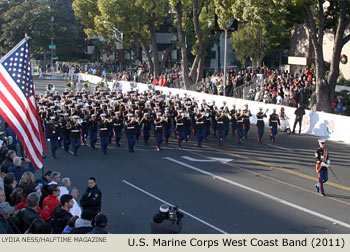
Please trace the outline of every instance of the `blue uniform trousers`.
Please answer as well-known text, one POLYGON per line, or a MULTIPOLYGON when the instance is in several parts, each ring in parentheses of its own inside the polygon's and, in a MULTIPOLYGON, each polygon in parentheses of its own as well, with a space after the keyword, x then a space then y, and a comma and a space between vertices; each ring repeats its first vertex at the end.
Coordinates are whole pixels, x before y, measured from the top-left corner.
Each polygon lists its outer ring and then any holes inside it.
POLYGON ((263 126, 259 126, 258 129, 258 142, 261 143, 262 143, 262 139, 264 132, 264 127, 263 126))
POLYGON ((116 141, 118 147, 120 147, 120 141, 122 137, 122 131, 118 131, 116 130, 114 131, 115 135, 116 141))
POLYGON ((160 149, 161 144, 163 141, 163 134, 161 133, 156 133, 155 136, 157 149, 158 147, 160 149))
POLYGON ((275 140, 275 136, 276 136, 278 131, 277 127, 275 128, 276 127, 271 127, 271 140, 274 144, 275 140))
POLYGON ((179 148, 182 148, 181 142, 182 144, 182 142, 185 138, 185 132, 183 131, 177 131, 177 135, 178 145, 179 148))
POLYGON ((150 137, 150 129, 143 129, 143 133, 144 143, 146 145, 148 145, 148 141, 150 137))
MULTIPOLYGON (((328 172, 327 170, 323 170, 319 172, 318 175, 319 182, 316 185, 316 186, 322 195, 325 195, 324 190, 323 184, 327 182, 328 180, 328 172)), ((324 167, 323 169, 325 169, 324 167)))
POLYGON ((56 158, 56 151, 59 145, 59 141, 57 140, 52 140, 50 139, 51 154, 53 158, 56 158))
POLYGON ((128 148, 129 152, 133 152, 134 151, 134 147, 136 142, 136 136, 134 133, 133 135, 129 135, 127 136, 128 144, 128 148))
POLYGON ((81 145, 81 139, 77 138, 72 138, 71 140, 72 146, 72 150, 74 155, 76 156, 77 154, 77 152, 81 145))
POLYGON ((90 144, 93 149, 95 149, 95 145, 97 141, 97 131, 93 131, 91 130, 89 131, 90 139, 90 144))
POLYGON ((106 137, 100 137, 101 143, 101 149, 104 154, 106 154, 106 153, 110 139, 108 136, 106 137))

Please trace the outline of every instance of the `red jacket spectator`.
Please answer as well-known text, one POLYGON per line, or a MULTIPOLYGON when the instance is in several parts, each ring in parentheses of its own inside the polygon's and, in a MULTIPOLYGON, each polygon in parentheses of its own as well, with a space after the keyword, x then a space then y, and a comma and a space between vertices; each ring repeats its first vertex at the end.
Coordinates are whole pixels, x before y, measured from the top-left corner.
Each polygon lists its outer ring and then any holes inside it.
MULTIPOLYGON (((41 217, 42 217, 44 222, 46 222, 46 221, 51 215, 50 211, 46 209, 44 210, 43 211, 40 207, 36 207, 36 209, 39 213, 41 217)), ((15 206, 15 210, 20 210, 26 207, 27 199, 25 198, 23 198, 21 202, 17 205, 15 206)))
POLYGON ((159 86, 167 87, 165 86, 167 86, 167 82, 166 79, 165 79, 162 77, 159 82, 159 86))
POLYGON ((159 84, 158 80, 155 78, 152 82, 153 85, 158 86, 159 84))
POLYGON ((57 197, 52 195, 48 195, 43 201, 43 208, 44 210, 47 206, 50 212, 50 214, 52 214, 57 205, 61 204, 60 203, 57 198, 57 197))

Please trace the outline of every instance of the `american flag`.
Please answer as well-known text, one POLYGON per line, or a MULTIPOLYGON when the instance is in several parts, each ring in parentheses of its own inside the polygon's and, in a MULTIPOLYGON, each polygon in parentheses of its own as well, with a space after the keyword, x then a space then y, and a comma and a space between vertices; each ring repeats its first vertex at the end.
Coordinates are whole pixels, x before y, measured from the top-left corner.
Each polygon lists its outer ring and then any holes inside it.
POLYGON ((28 43, 28 39, 24 39, 19 43, 0 60, 0 114, 15 133, 20 140, 24 148, 26 154, 37 169, 41 169, 43 166, 43 151, 46 152, 46 147, 38 113, 38 109, 35 97, 34 86, 32 78, 28 43))

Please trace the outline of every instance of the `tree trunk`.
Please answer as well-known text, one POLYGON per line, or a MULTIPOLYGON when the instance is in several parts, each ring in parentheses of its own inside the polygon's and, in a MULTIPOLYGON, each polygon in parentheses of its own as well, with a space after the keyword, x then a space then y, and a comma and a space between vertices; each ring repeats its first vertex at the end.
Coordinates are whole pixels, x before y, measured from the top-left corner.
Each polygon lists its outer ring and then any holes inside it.
POLYGON ((203 53, 200 60, 198 67, 197 76, 196 83, 200 82, 204 75, 205 58, 205 54, 203 53))
POLYGON ((197 81, 196 80, 197 72, 198 65, 200 60, 199 54, 197 54, 193 62, 190 73, 189 74, 190 77, 193 82, 197 81))
POLYGON ((169 56, 169 55, 174 48, 176 47, 175 44, 173 44, 169 46, 165 51, 163 55, 162 60, 160 66, 160 70, 162 71, 165 66, 167 60, 169 56))
POLYGON ((200 28, 199 17, 204 5, 205 1, 206 0, 197 1, 199 0, 193 0, 193 18, 194 28, 197 38, 198 42, 198 46, 199 46, 196 58, 198 57, 196 64, 198 65, 193 64, 192 70, 190 71, 194 74, 192 75, 191 76, 193 81, 198 82, 202 76, 204 62, 205 60, 205 48, 206 46, 203 40, 203 38, 202 33, 200 28), (199 3, 200 1, 200 5, 199 7, 199 3))
POLYGON ((154 69, 154 67, 151 55, 150 54, 149 49, 145 40, 143 39, 142 35, 138 34, 137 33, 137 38, 138 38, 140 42, 144 52, 145 52, 147 60, 148 60, 148 65, 150 73, 153 73, 154 69))
POLYGON ((155 78, 160 74, 159 63, 158 52, 158 48, 156 38, 155 24, 155 20, 154 19, 150 21, 149 26, 151 38, 152 50, 153 63, 154 69, 153 73, 155 78))
POLYGON ((317 103, 311 104, 313 109, 318 111, 331 112, 331 108, 330 89, 325 76, 326 76, 323 51, 323 43, 325 24, 325 17, 323 12, 323 8, 322 1, 318 1, 318 16, 319 22, 317 30, 316 26, 314 14, 313 14, 309 5, 305 4, 304 13, 305 20, 312 43, 315 51, 316 71, 316 87, 314 99, 313 100, 317 103))
POLYGON ((331 60, 330 73, 329 71, 328 81, 330 92, 330 96, 331 102, 334 101, 334 95, 335 89, 340 72, 339 66, 341 57, 341 52, 344 45, 350 40, 350 36, 349 34, 344 38, 345 29, 346 29, 350 22, 350 18, 346 16, 347 11, 349 7, 347 1, 343 0, 342 3, 341 7, 341 11, 338 20, 338 24, 337 29, 334 35, 334 39, 333 52, 331 60))
POLYGON ((185 42, 185 38, 182 26, 182 22, 183 10, 182 3, 180 2, 175 6, 175 10, 177 18, 177 27, 178 37, 181 49, 182 60, 181 64, 182 68, 182 77, 184 82, 185 88, 185 89, 189 89, 192 84, 192 82, 189 76, 188 62, 187 51, 185 42))

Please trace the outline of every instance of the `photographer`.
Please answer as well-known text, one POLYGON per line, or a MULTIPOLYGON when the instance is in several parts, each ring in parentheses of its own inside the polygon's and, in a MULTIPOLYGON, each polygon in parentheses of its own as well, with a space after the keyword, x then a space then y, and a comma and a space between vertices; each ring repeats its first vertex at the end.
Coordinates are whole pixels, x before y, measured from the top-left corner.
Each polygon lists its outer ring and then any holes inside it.
POLYGON ((180 233, 182 229, 182 221, 181 221, 184 216, 178 209, 177 207, 169 207, 169 205, 165 204, 164 204, 160 206, 159 213, 156 214, 153 218, 151 222, 151 233, 154 234, 173 234, 180 233))

